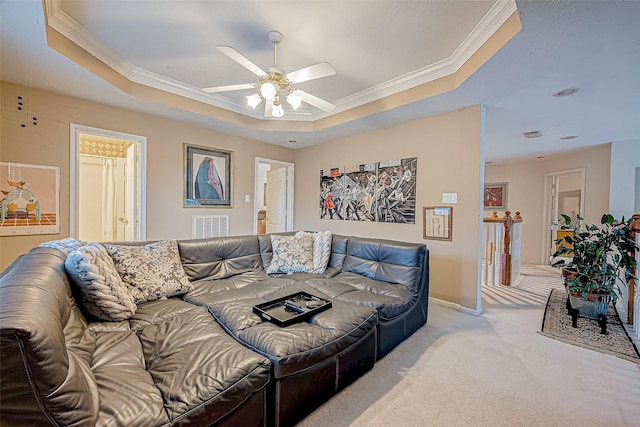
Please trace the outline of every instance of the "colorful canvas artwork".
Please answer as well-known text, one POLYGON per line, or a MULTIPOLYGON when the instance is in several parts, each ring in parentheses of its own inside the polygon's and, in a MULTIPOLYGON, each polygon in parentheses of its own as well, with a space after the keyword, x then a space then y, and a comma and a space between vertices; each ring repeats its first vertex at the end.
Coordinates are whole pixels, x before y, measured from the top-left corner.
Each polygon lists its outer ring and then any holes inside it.
POLYGON ((60 233, 59 218, 59 167, 0 162, 0 236, 47 234, 56 234, 60 233))
POLYGON ((357 221, 400 223, 415 223, 415 206, 417 157, 334 168, 320 171, 320 219, 327 219, 357 221))

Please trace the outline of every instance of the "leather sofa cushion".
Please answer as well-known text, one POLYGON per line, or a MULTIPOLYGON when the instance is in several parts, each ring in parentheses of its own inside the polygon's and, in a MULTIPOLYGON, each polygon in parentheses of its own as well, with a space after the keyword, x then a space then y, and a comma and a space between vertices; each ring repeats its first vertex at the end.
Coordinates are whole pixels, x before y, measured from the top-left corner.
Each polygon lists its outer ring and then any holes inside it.
POLYGON ((53 422, 67 426, 79 426, 94 425, 97 419, 99 402, 96 379, 90 367, 95 347, 95 336, 88 326, 72 295, 70 285, 64 270, 64 253, 53 248, 33 248, 29 255, 17 259, 2 277, 0 289, 0 327, 1 333, 0 372, 2 399, 2 422, 8 425, 45 425, 53 422))
POLYGON ((112 326, 102 327, 99 323, 91 325, 91 329, 96 331, 96 348, 92 363, 92 369, 97 381, 100 400, 100 406, 97 425, 160 425, 169 422, 160 390, 155 386, 152 376, 145 370, 145 360, 140 342, 136 334, 129 329, 128 322, 119 322, 112 326))
POLYGON ((262 269, 259 244, 256 236, 231 236, 219 238, 184 240, 178 242, 182 265, 188 277, 192 281, 208 278, 213 279, 223 279, 256 269, 262 269))
POLYGON ((261 390, 269 380, 269 360, 247 349, 223 331, 204 307, 195 306, 176 298, 140 304, 136 313, 130 321, 132 330, 136 331, 141 342, 147 369, 162 396, 169 419, 173 422, 193 423, 206 425, 211 424, 230 412, 255 392, 261 390))
POLYGON ((344 272, 355 273, 379 281, 404 285, 416 291, 420 284, 426 248, 423 244, 408 243, 376 239, 365 239, 357 237, 348 237, 347 252, 342 270, 344 272))
POLYGON ((418 294, 406 286, 379 281, 352 273, 340 273, 330 280, 324 279, 312 279, 305 281, 307 285, 335 299, 371 307, 377 310, 380 320, 390 320, 405 313, 415 302, 418 294))
POLYGON ((285 327, 280 327, 270 322, 262 320, 253 310, 254 305, 301 291, 311 293, 323 298, 327 296, 299 282, 293 282, 267 293, 264 292, 266 283, 275 284, 276 279, 270 282, 257 282, 234 291, 233 304, 229 304, 228 292, 222 293, 200 293, 196 296, 193 292, 185 295, 185 299, 198 304, 205 305, 227 331, 250 348, 270 359, 273 366, 274 378, 281 378, 299 372, 336 355, 356 342, 376 327, 378 319, 375 310, 361 305, 350 304, 337 300, 333 302, 333 307, 314 316, 307 321, 298 323, 285 327))

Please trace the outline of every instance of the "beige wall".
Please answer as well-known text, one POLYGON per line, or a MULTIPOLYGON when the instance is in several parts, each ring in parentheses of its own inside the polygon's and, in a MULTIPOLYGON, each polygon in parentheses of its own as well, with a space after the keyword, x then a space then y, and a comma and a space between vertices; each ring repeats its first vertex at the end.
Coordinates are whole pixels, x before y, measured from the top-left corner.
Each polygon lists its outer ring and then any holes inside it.
POLYGON ((255 156, 292 163, 294 155, 291 149, 258 142, 175 121, 47 92, 8 83, 1 82, 2 111, 0 137, 0 161, 56 166, 60 166, 60 197, 61 233, 57 235, 15 236, 0 238, 0 270, 20 255, 43 241, 69 236, 69 127, 71 123, 138 135, 147 137, 147 239, 191 238, 191 216, 205 214, 230 214, 230 234, 253 234, 253 203, 255 156), (183 208, 183 142, 233 151, 233 209, 183 208), (16 110, 18 95, 25 97, 29 112, 16 110), (31 125, 30 116, 38 117, 38 126, 31 125), (244 194, 251 194, 251 203, 244 203, 244 194), (27 124, 26 128, 19 127, 22 122, 27 124))
POLYGON ((328 230, 338 234, 376 237, 411 242, 426 243, 430 251, 430 296, 450 301, 474 310, 478 308, 477 291, 478 269, 478 241, 480 210, 481 136, 481 110, 478 105, 463 110, 362 134, 299 150, 295 154, 295 229, 328 230), (418 157, 416 207, 416 224, 372 223, 319 219, 319 174, 321 169, 402 158, 418 157), (458 203, 453 205, 453 242, 422 240, 422 206, 441 206, 442 192, 458 192, 458 203))
POLYGON ((523 231, 521 260, 527 263, 547 263, 543 256, 544 228, 544 213, 545 203, 544 194, 545 174, 581 168, 585 167, 585 189, 584 200, 585 206, 584 217, 587 222, 598 223, 602 214, 608 212, 611 151, 611 144, 607 143, 548 156, 543 160, 536 159, 510 162, 505 164, 487 165, 485 169, 485 182, 509 182, 508 207, 512 212, 520 211, 523 218, 523 231))

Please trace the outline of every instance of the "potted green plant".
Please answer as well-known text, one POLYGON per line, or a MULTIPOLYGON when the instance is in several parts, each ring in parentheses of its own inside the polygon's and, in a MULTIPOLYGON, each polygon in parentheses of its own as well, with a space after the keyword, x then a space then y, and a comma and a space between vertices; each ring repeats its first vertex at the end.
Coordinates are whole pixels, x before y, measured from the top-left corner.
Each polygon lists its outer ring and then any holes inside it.
POLYGON ((561 268, 571 305, 581 316, 595 318, 606 314, 611 300, 615 303, 620 291, 617 281, 624 280, 626 284, 634 275, 635 261, 634 254, 638 247, 632 233, 631 219, 618 221, 610 214, 604 214, 601 219, 601 225, 585 224, 579 215, 575 221, 563 213, 564 224, 561 228, 565 230, 572 230, 570 234, 556 240, 555 243, 560 245, 553 255, 554 259, 561 257, 552 264, 554 267, 561 268))

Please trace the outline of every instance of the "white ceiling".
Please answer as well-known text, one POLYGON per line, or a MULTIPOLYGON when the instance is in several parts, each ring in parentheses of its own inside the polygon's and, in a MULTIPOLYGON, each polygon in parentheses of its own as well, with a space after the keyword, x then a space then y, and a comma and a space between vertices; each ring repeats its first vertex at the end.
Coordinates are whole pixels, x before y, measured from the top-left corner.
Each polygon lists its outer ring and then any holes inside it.
MULTIPOLYGON (((548 155, 556 151, 614 141, 640 139, 640 45, 640 1, 515 1, 523 29, 455 91, 310 133, 284 130, 266 132, 130 96, 99 78, 47 46, 42 3, 38 0, 0 0, 0 75, 3 80, 184 121, 265 142, 289 146, 288 140, 296 140, 295 149, 476 104, 486 105, 486 160, 492 161, 548 155), (556 91, 572 87, 581 88, 575 95, 563 99, 550 96, 556 91), (542 138, 527 140, 521 133, 541 129, 542 138), (566 142, 559 137, 578 134, 577 138, 566 142)), ((337 70, 337 75, 301 84, 299 88, 336 104, 337 113, 417 84, 445 69, 495 29, 496 15, 514 5, 509 1, 372 1, 263 1, 117 0, 47 1, 48 5, 59 7, 76 27, 78 38, 90 50, 99 48, 102 54, 142 76, 153 77, 201 96, 199 87, 255 82, 255 76, 216 50, 215 45, 230 45, 264 69, 272 65, 273 51, 266 32, 276 29, 285 35, 278 49, 278 66, 290 72, 326 60, 337 70)), ((238 91, 205 96, 205 102, 262 120, 259 113, 246 106, 243 97, 252 91, 238 91)), ((328 114, 306 105, 296 114, 288 111, 284 118, 293 122, 324 118, 328 114)))

